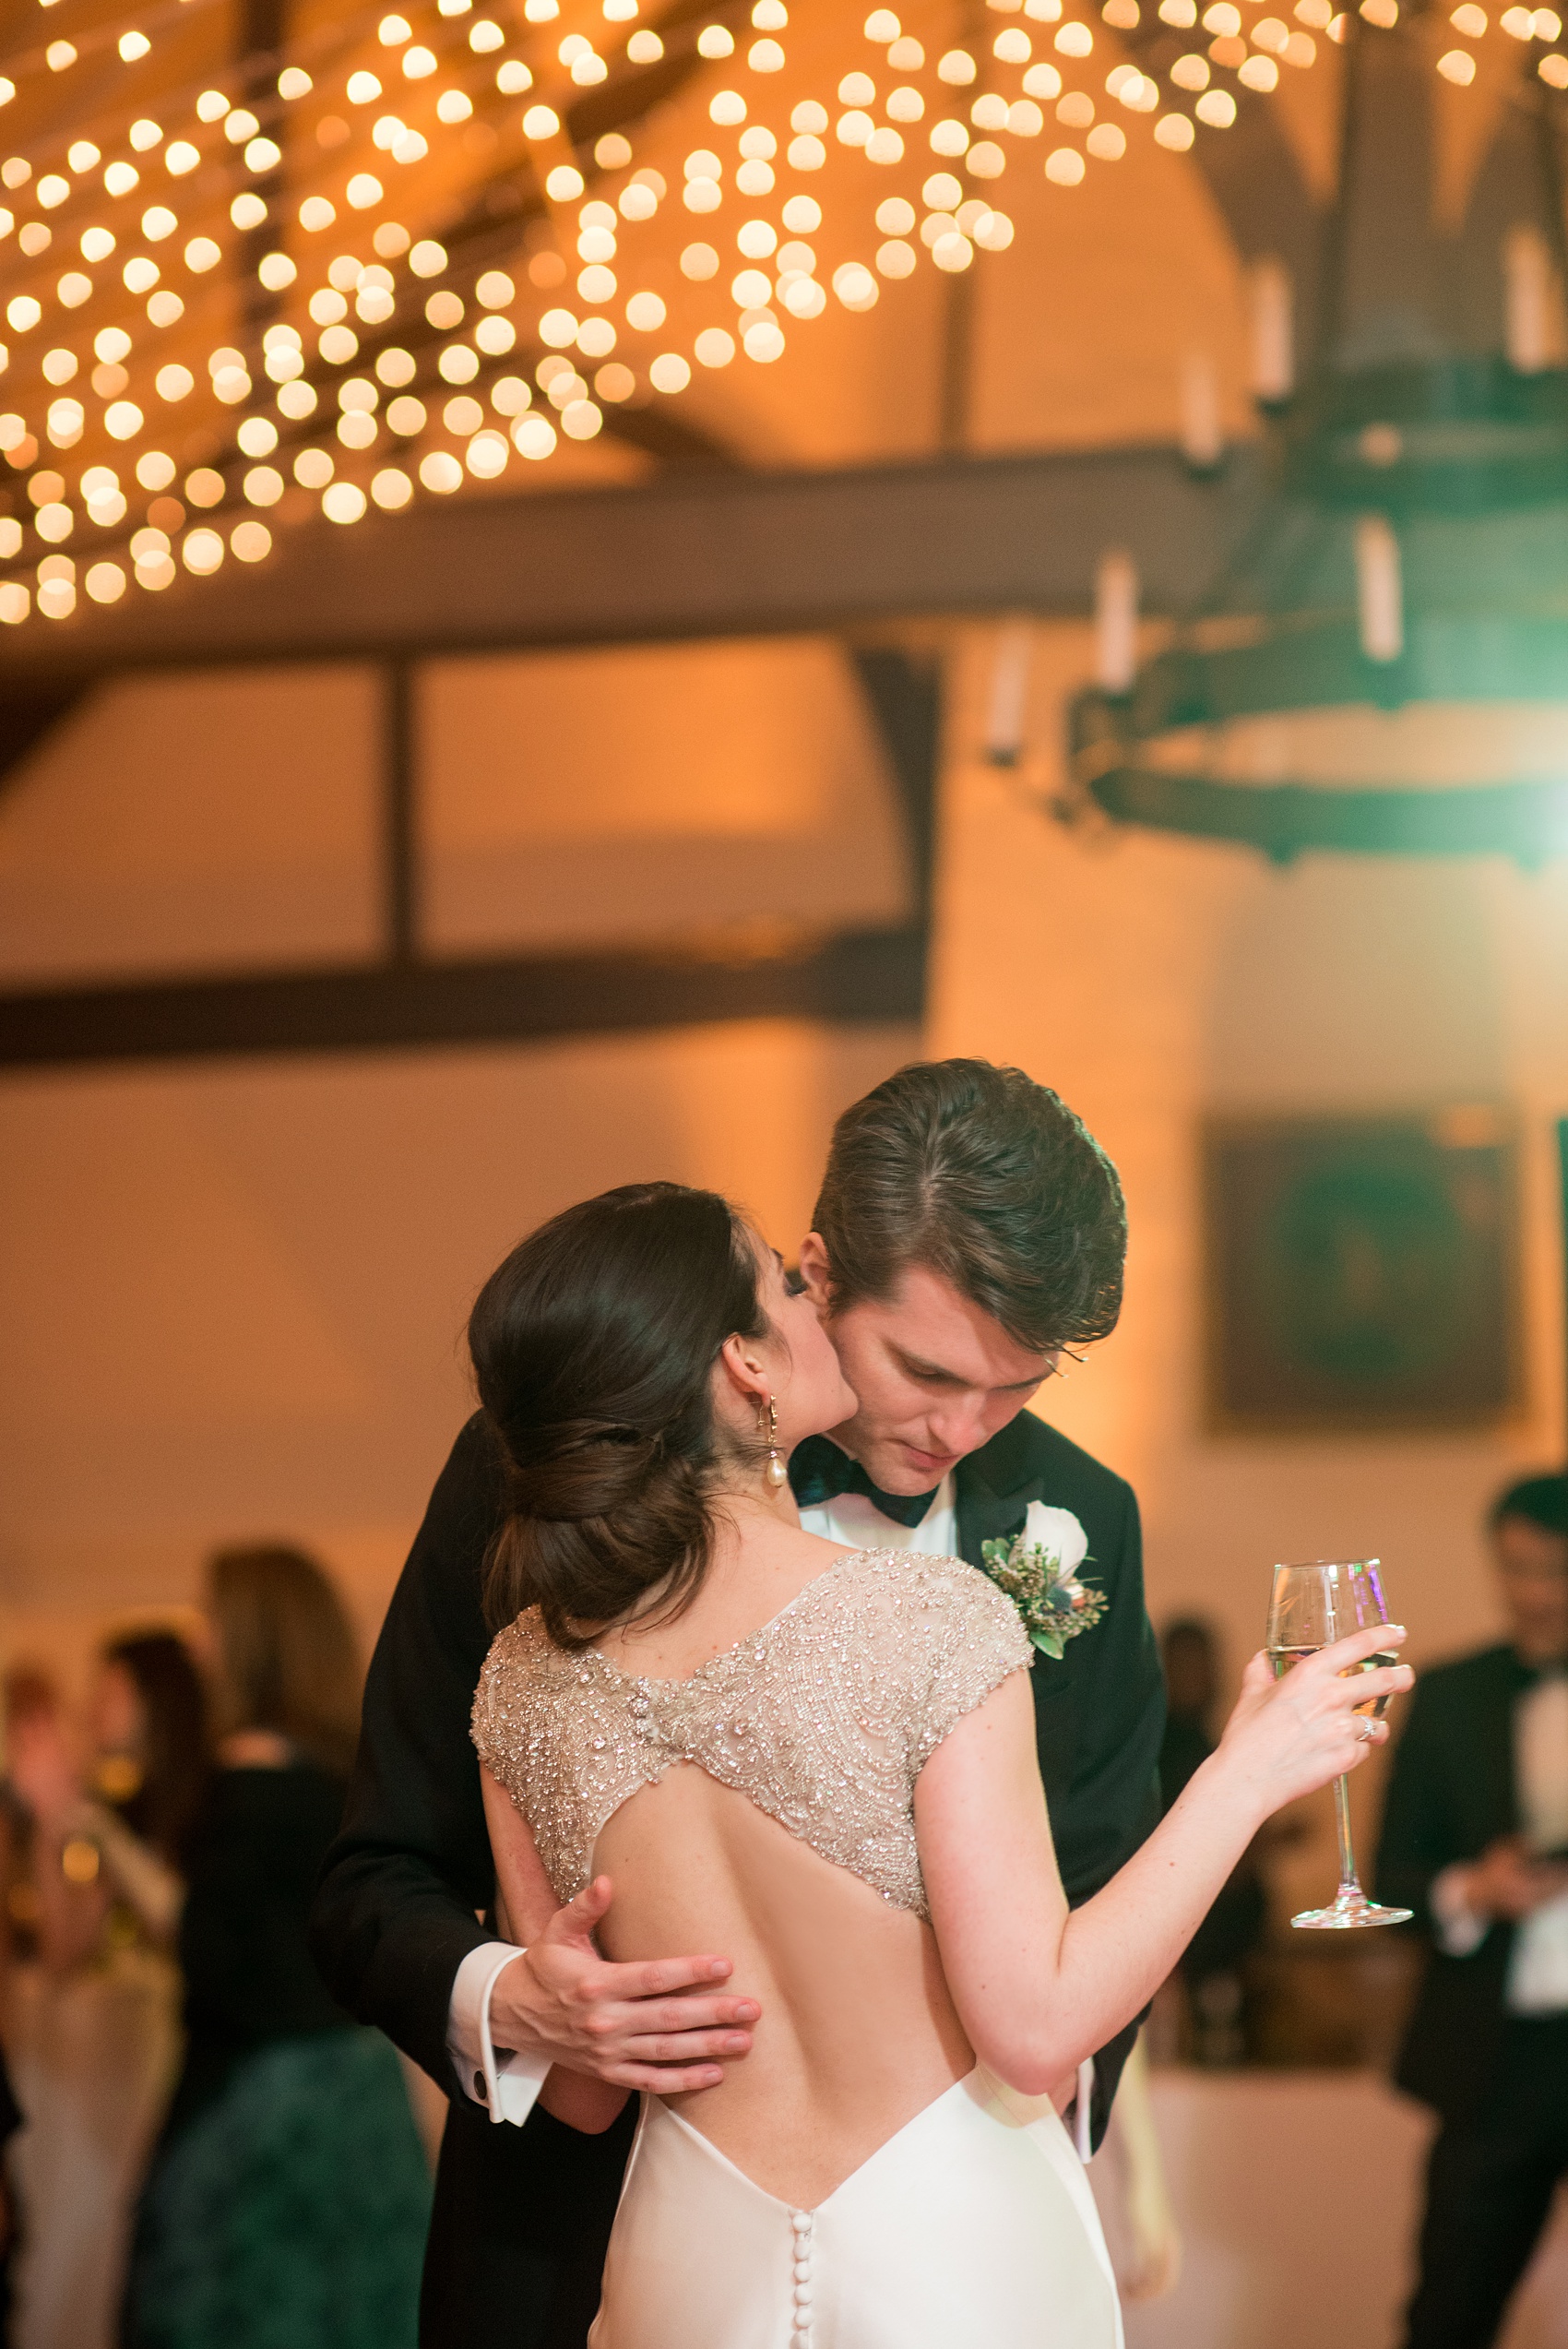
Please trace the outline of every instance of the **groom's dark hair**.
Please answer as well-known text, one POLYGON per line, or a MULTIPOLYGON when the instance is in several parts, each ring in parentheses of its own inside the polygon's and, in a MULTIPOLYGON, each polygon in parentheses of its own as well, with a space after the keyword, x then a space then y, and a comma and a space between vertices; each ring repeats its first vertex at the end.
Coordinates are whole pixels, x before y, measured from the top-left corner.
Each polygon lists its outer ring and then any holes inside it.
POLYGON ((827 1252, 833 1312, 864 1300, 886 1301, 906 1271, 918 1265, 944 1277, 1030 1352, 1044 1353, 1105 1337, 1115 1326, 1121 1306, 1128 1229, 1117 1169, 1077 1116, 1055 1094, 1018 1069, 975 1059, 950 1059, 908 1065, 845 1112, 837 1122, 813 1223, 827 1252))

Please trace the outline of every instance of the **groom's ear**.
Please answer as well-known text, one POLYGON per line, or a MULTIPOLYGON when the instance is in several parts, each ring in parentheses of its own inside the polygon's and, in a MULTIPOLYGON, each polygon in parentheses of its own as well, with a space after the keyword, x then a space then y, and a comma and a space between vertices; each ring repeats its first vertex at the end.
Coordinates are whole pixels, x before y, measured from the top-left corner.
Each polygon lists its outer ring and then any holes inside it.
POLYGON ((802 1240, 799 1252, 798 1270, 802 1287, 820 1313, 830 1310, 833 1283, 826 1246, 820 1234, 813 1231, 802 1240))

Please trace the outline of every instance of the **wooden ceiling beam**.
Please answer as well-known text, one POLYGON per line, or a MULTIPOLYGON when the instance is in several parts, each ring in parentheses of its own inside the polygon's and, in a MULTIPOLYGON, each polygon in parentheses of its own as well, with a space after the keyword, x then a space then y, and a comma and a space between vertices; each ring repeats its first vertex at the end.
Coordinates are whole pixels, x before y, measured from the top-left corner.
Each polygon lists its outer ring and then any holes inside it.
POLYGON ((1183 610, 1240 534, 1260 483, 1257 453, 1241 447, 1216 478, 1196 478, 1171 447, 1144 447, 1013 457, 962 458, 845 471, 668 477, 637 487, 421 502, 398 517, 372 516, 350 530, 320 520, 284 533, 272 558, 253 571, 232 563, 215 579, 183 579, 157 597, 135 594, 115 607, 0 634, 0 704, 131 670, 511 651, 545 647, 837 630, 907 618, 1023 611, 1080 616, 1090 607, 1096 562, 1109 546, 1125 549, 1137 564, 1147 610, 1183 610))
POLYGON ((0 1068, 519 1043, 591 1034, 636 1032, 747 1019, 789 1018, 830 1023, 919 1020, 924 1005, 926 936, 922 925, 821 936, 782 935, 781 924, 761 923, 747 930, 689 936, 666 948, 424 963, 373 964, 7 994, 0 997, 0 1068))

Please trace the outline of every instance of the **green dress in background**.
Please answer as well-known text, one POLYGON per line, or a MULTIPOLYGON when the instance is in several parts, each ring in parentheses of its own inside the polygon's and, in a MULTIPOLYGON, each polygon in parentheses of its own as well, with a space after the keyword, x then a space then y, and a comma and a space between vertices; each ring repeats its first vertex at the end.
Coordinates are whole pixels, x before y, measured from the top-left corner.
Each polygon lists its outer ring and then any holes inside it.
POLYGON ((430 2175, 395 2051, 378 2033, 355 2026, 330 1999, 309 1955, 305 1929, 315 1875, 340 1813, 342 1783, 311 1763, 220 1771, 190 1856, 190 1890, 181 1931, 187 2040, 184 2069, 141 2200, 130 2265, 124 2332, 127 2349, 416 2349, 419 2285, 431 2197, 430 2175))

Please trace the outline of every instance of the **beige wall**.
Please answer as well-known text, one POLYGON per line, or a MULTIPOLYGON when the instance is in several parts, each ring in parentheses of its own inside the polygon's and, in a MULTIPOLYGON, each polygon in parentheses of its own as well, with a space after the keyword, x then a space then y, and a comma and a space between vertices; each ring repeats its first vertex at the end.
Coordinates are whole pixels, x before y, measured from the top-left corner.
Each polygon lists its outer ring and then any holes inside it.
MULTIPOLYGON (((517 1235, 568 1200, 625 1179, 665 1174, 735 1192, 786 1242, 805 1229, 828 1128, 838 1109, 918 1047, 912 1031, 765 1022, 544 1047, 78 1069, 0 1079, 0 1662, 30 1650, 76 1666, 109 1616, 193 1598, 203 1551, 220 1539, 277 1532, 315 1542, 351 1589, 366 1634, 374 1630, 432 1480, 469 1405, 460 1330, 476 1285, 517 1235)), ((877 924, 905 917, 909 880, 892 782, 851 670, 837 645, 803 639, 433 664, 422 674, 416 718, 432 946, 453 954, 615 941, 749 920, 877 924)), ((0 984, 367 957, 375 953, 379 690, 372 672, 341 668, 132 680, 103 692, 44 743, 0 799, 0 984)))
POLYGON ((461 1327, 477 1285, 515 1238, 559 1206, 616 1182, 655 1175, 710 1184, 740 1195, 783 1240, 805 1229, 826 1132, 837 1110, 912 1052, 916 1039, 896 1028, 837 1032, 778 1021, 551 1048, 30 1077, 0 1084, 0 1643, 76 1656, 107 1613, 194 1597, 201 1553, 215 1541, 272 1532, 319 1543, 373 1628, 451 1437, 469 1409, 461 1327))
MULTIPOLYGON (((754 920, 873 924, 902 918, 909 884, 895 783, 865 699, 840 645, 817 637, 430 662, 417 672, 413 725, 426 943, 456 955, 570 948, 754 920)), ((385 719, 382 679, 367 665, 335 664, 127 677, 102 686, 46 737, 0 794, 0 984, 47 985, 92 977, 363 960, 377 953, 382 903, 380 798, 385 719)))
MULTIPOLYGON (((1134 1481, 1145 1511, 1151 1608, 1158 1621, 1192 1608, 1219 1618, 1236 1664, 1261 1641, 1269 1565, 1282 1558, 1380 1554, 1419 1661, 1490 1636, 1495 1622, 1477 1520, 1491 1493, 1512 1473, 1564 1458, 1563 1270, 1551 1121, 1568 1112, 1568 860, 1529 876, 1503 863, 1313 858, 1279 872, 1243 850, 1097 829, 1070 832, 1043 816, 1029 795, 1056 791, 1061 699, 1090 673, 1087 631, 1059 626, 1039 631, 1031 696, 1031 754, 1020 776, 1000 775, 979 757, 994 633, 975 627, 958 639, 942 834, 940 940, 930 1047, 1016 1061, 1061 1091, 1115 1157, 1125 1180, 1133 1230, 1124 1318, 1117 1332, 1039 1402, 1046 1415, 1134 1481), (1514 1425, 1460 1435, 1279 1439, 1218 1437, 1205 1431, 1201 1382, 1202 1275, 1197 1190, 1199 1123, 1206 1111, 1402 1108, 1455 1100, 1503 1101, 1517 1110, 1525 1145, 1524 1275, 1528 1404, 1514 1425)), ((1303 1878, 1322 1854, 1301 1854, 1303 1878)))

